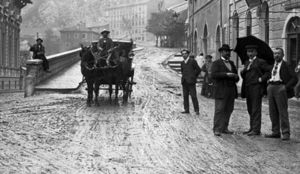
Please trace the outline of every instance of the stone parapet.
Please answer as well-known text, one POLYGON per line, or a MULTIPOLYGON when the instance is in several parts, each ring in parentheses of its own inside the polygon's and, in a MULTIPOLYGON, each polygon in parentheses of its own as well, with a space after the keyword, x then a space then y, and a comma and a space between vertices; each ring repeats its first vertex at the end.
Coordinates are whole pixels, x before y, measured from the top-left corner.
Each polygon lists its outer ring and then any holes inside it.
POLYGON ((81 49, 79 48, 73 50, 53 55, 47 57, 48 63, 49 61, 50 72, 45 72, 43 69, 42 63, 43 61, 38 59, 34 59, 28 60, 26 62, 27 72, 26 70, 25 85, 25 97, 27 97, 33 95, 34 91, 34 87, 38 84, 58 73, 68 68, 72 65, 79 61, 80 59, 79 53, 81 49))

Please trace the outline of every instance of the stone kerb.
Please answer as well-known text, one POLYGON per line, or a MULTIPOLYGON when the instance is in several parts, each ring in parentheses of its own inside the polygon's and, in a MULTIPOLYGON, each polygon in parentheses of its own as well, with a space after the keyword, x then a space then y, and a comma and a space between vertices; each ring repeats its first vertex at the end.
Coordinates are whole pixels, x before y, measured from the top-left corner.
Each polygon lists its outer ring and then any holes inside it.
POLYGON ((80 60, 79 51, 80 53, 81 48, 79 48, 73 50, 53 55, 47 56, 47 59, 49 63, 50 71, 51 72, 45 72, 43 69, 42 64, 42 60, 36 59, 27 60, 26 62, 27 70, 25 80, 25 97, 27 97, 33 95, 35 85, 36 85, 56 74, 64 70, 80 60))

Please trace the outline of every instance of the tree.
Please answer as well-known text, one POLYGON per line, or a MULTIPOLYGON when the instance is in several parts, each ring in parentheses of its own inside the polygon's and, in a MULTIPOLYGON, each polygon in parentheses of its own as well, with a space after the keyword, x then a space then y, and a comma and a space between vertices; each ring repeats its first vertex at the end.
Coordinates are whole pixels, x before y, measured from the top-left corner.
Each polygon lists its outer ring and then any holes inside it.
POLYGON ((151 17, 148 21, 148 24, 146 28, 147 31, 155 35, 156 39, 156 46, 158 46, 158 38, 164 35, 164 27, 163 25, 165 16, 163 16, 167 13, 163 12, 158 12, 160 13, 153 13, 152 12, 151 17))
POLYGON ((184 42, 185 28, 185 20, 184 16, 178 18, 178 17, 174 16, 174 12, 173 11, 169 11, 165 10, 167 11, 163 11, 156 13, 152 13, 150 18, 148 22, 148 26, 146 27, 147 31, 155 35, 156 37, 156 47, 158 44, 158 38, 163 38, 161 37, 167 38, 167 46, 171 47, 178 46, 182 46, 183 40, 184 42))

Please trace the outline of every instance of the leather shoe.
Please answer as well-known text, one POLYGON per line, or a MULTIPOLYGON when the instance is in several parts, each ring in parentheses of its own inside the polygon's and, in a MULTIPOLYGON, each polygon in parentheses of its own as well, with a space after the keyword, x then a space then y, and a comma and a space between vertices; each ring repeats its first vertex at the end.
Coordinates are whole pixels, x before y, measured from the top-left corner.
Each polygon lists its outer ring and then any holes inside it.
POLYGON ((222 132, 225 134, 233 134, 235 132, 231 131, 230 131, 227 129, 222 132))
POLYGON ((241 133, 244 134, 244 135, 249 133, 253 130, 250 129, 247 131, 241 133))
POLYGON ((281 137, 280 134, 268 134, 263 137, 267 138, 280 138, 281 137))
POLYGON ((184 111, 180 113, 184 114, 189 114, 191 112, 187 111, 184 111))
POLYGON ((259 135, 262 133, 258 132, 251 131, 252 132, 250 132, 246 135, 250 136, 254 136, 259 135))
POLYGON ((221 136, 221 133, 217 131, 215 131, 214 134, 216 136, 221 136))
POLYGON ((196 112, 196 115, 200 115, 200 113, 198 112, 196 112))
POLYGON ((283 142, 284 141, 286 141, 290 140, 290 136, 286 134, 285 133, 282 137, 283 142))

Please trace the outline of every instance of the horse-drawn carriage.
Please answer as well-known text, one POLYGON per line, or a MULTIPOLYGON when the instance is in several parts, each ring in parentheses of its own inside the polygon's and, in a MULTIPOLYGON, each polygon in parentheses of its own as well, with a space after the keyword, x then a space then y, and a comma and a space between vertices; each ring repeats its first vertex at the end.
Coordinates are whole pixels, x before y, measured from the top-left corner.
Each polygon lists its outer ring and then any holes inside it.
POLYGON ((95 95, 94 101, 96 105, 99 105, 98 97, 99 95, 99 90, 109 90, 110 101, 112 94, 113 90, 112 86, 114 85, 115 94, 115 98, 118 99, 118 91, 121 90, 123 91, 123 101, 127 102, 130 96, 132 91, 134 72, 133 60, 134 54, 132 50, 134 45, 133 46, 133 42, 129 41, 113 40, 113 48, 109 50, 107 56, 101 56, 101 50, 98 49, 96 43, 88 47, 83 47, 80 53, 81 59, 81 71, 87 83, 88 96, 87 101, 87 105, 90 107, 93 99, 93 91, 95 95))

